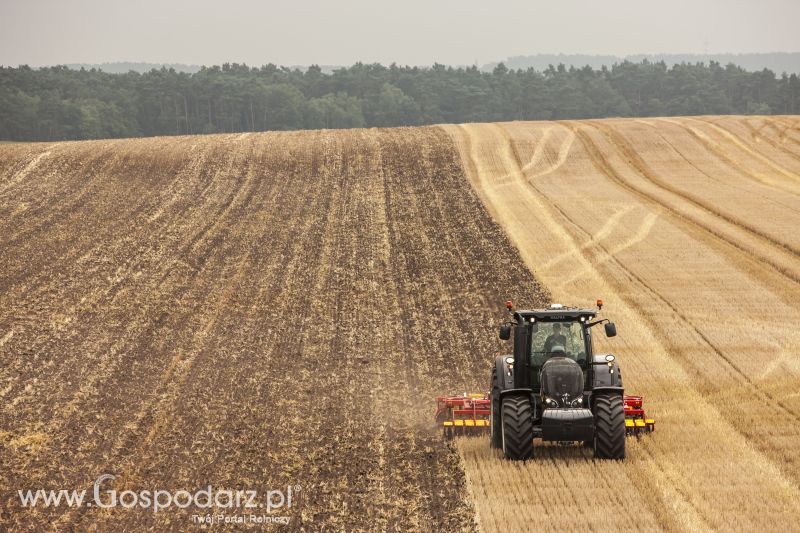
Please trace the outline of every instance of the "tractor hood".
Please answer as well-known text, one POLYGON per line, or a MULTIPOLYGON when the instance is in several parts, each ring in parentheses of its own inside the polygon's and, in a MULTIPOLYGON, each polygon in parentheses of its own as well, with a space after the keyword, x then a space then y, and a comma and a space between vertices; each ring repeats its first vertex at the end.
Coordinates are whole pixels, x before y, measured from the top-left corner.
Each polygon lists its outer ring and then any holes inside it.
POLYGON ((582 369, 574 360, 564 357, 553 357, 544 363, 541 372, 541 391, 544 396, 558 401, 559 405, 563 407, 569 406, 572 400, 582 396, 583 392, 584 377, 582 369))

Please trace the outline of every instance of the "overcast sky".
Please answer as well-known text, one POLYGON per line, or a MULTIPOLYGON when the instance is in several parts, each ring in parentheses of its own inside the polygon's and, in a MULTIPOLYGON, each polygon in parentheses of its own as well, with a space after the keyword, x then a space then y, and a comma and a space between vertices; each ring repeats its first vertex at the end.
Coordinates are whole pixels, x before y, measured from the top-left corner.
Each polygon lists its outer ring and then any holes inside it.
POLYGON ((396 0, 389 2, 378 0, 297 0, 291 1, 241 0, 0 0, 0 64, 13 66, 130 61, 205 64, 236 62, 259 65, 271 62, 286 65, 330 64, 347 66, 357 61, 425 65, 486 63, 511 56, 541 53, 627 54, 646 53, 703 53, 800 51, 800 0, 672 0, 655 2, 644 0, 550 0, 546 2, 527 0, 396 0))

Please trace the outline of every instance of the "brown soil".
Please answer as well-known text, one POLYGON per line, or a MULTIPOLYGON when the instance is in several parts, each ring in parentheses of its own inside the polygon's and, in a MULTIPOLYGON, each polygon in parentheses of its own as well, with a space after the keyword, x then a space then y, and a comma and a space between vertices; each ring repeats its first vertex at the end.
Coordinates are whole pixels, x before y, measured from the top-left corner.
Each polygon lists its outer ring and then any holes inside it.
POLYGON ((434 395, 486 388, 488 361, 502 349, 495 330, 507 297, 538 303, 542 292, 501 230, 489 217, 464 176, 453 144, 440 128, 281 133, 6 146, 0 149, 0 264, 0 523, 10 528, 188 529, 192 509, 161 511, 47 508, 21 509, 16 490, 34 488, 88 488, 103 472, 117 475, 113 488, 121 490, 216 488, 266 490, 300 485, 288 529, 345 529, 449 531, 474 529, 474 516, 457 453, 441 441, 431 424, 434 395))

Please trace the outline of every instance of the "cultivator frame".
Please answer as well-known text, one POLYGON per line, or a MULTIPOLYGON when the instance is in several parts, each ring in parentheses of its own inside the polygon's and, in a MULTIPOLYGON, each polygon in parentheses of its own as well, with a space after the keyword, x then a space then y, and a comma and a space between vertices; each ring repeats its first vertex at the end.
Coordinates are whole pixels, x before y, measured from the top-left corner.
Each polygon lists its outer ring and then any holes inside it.
POLYGON ((490 400, 487 393, 465 393, 461 395, 449 396, 437 396, 436 401, 436 407, 435 420, 442 429, 445 438, 449 439, 455 436, 483 435, 490 431, 490 400))
MULTIPOLYGON (((462 395, 448 396, 437 396, 436 401, 436 409, 435 418, 445 437, 449 439, 455 436, 480 435, 490 431, 490 399, 487 393, 463 393, 462 395)), ((623 399, 625 420, 626 436, 637 436, 644 433, 652 433, 655 429, 655 420, 647 417, 643 407, 643 396, 631 395, 625 395, 623 399)))
POLYGON ((623 399, 624 405, 625 422, 626 436, 636 435, 653 432, 655 428, 655 419, 647 418, 643 406, 643 397, 634 395, 625 395, 623 399))

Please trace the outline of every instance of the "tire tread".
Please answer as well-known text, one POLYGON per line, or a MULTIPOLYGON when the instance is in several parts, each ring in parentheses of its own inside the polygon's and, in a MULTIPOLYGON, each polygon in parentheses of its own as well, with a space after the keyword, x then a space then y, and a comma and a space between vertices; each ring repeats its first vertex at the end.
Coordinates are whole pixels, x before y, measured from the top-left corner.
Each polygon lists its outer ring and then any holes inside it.
POLYGON ((533 431, 532 408, 529 398, 522 396, 507 396, 502 402, 503 429, 505 444, 504 451, 506 458, 513 460, 526 460, 533 457, 533 431))
POLYGON ((625 429, 624 406, 622 397, 617 394, 598 394, 595 399, 595 443, 594 452, 595 458, 604 459, 625 459, 625 429))

